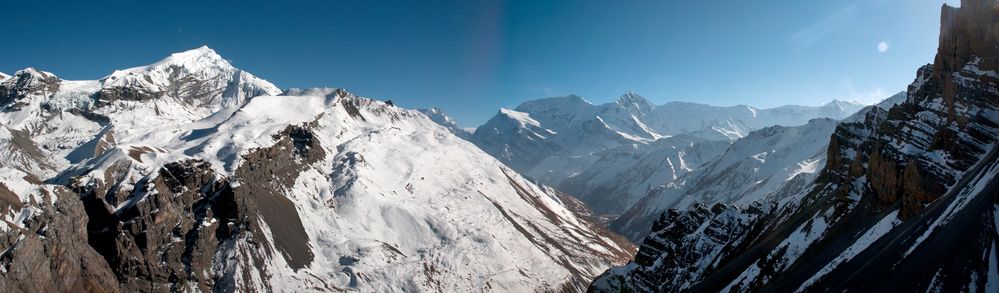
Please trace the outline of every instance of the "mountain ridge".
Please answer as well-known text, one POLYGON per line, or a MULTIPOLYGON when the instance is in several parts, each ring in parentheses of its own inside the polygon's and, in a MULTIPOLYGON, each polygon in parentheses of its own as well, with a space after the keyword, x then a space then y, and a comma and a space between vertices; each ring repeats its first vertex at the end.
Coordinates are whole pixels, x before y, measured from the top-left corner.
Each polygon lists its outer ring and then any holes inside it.
POLYGON ((590 279, 612 264, 624 262, 635 246, 591 220, 586 209, 551 188, 535 185, 419 111, 398 108, 386 102, 356 96, 344 90, 327 88, 278 90, 276 86, 234 67, 207 46, 173 55, 151 65, 117 71, 99 81, 67 81, 33 69, 0 83, 0 145, 12 147, 0 154, 0 217, 8 224, 0 228, 0 243, 5 249, 0 287, 28 291, 66 291, 78 287, 115 292, 140 290, 267 291, 278 289, 328 291, 465 291, 474 290, 529 291, 538 290, 583 291, 590 279))

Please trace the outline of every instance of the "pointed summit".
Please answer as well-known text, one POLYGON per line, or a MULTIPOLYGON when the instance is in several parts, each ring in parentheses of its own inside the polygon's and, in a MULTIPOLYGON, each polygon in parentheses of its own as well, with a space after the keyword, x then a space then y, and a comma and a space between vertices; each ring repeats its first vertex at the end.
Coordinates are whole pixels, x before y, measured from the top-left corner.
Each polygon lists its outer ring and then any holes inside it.
POLYGON ((172 73, 175 71, 180 71, 180 73, 189 73, 203 77, 238 70, 212 49, 206 46, 203 46, 195 49, 174 53, 159 61, 149 65, 136 67, 123 70, 118 70, 103 79, 112 82, 122 79, 128 79, 128 76, 143 75, 147 73, 172 73))
POLYGON ((29 67, 18 71, 12 76, 8 76, 0 74, 0 81, 11 82, 16 83, 18 87, 41 89, 54 90, 59 79, 54 74, 36 69, 32 67, 29 67))
POLYGON ((458 126, 454 119, 447 115, 440 109, 436 107, 428 109, 416 109, 425 115, 432 121, 440 125, 449 130, 453 134, 463 139, 467 139, 472 134, 468 131, 458 126))
POLYGON ((217 52, 207 46, 202 46, 198 48, 172 54, 168 57, 152 65, 177 65, 185 67, 196 65, 211 64, 231 66, 227 61, 222 58, 217 52))
POLYGON ((281 90, 272 84, 234 67, 211 48, 203 46, 198 48, 172 54, 154 64, 116 71, 101 80, 102 90, 97 94, 96 103, 98 107, 119 103, 132 103, 156 100, 152 113, 156 116, 177 116, 170 118, 182 120, 200 119, 223 108, 241 105, 248 99, 256 96, 281 94, 281 90))
POLYGON ((626 108, 634 112, 645 112, 650 111, 655 108, 655 105, 647 99, 637 94, 630 90, 628 90, 622 95, 617 99, 616 103, 621 106, 626 108))
POLYGON ((44 78, 55 77, 55 75, 49 72, 42 71, 37 69, 33 67, 28 67, 26 68, 15 72, 15 77, 26 76, 36 77, 40 78, 44 78))

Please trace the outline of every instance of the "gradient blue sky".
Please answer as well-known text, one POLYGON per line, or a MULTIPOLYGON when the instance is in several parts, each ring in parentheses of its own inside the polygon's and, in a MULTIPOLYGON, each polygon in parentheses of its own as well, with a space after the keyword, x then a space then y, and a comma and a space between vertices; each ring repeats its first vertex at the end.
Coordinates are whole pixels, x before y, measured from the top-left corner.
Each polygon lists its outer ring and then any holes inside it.
POLYGON ((818 105, 835 98, 872 102, 904 89, 913 80, 917 67, 932 62, 937 43, 940 7, 945 2, 956 5, 959 0, 695 1, 148 1, 31 1, 3 2, 5 27, 0 45, 0 71, 8 73, 30 66, 55 73, 65 79, 98 79, 117 69, 152 63, 173 52, 209 45, 235 65, 282 87, 340 86, 365 97, 391 99, 403 107, 440 107, 464 126, 477 126, 496 113, 499 107, 513 107, 525 100, 576 93, 597 104, 611 101, 630 89, 659 104, 670 101, 691 101, 717 105, 745 104, 766 107, 788 104, 818 105), (880 42, 888 44, 885 52, 878 51, 880 42))

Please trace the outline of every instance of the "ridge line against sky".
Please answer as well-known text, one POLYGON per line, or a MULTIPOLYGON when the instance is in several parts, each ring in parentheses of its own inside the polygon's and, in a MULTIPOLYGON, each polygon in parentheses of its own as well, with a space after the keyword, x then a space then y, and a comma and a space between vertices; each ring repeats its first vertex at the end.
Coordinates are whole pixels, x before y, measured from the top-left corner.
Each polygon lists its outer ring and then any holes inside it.
POLYGON ((7 3, 8 23, 19 24, 0 45, 0 72, 9 73, 29 66, 54 73, 65 79, 97 79, 117 70, 152 63, 172 53, 207 45, 238 67, 283 87, 342 87, 362 96, 393 100, 402 107, 421 108, 439 107, 465 127, 481 125, 501 107, 512 108, 525 100, 577 94, 596 104, 612 101, 629 89, 660 105, 673 100, 723 106, 739 104, 767 108, 788 104, 820 105, 834 99, 872 103, 905 89, 918 67, 932 61, 936 48, 941 4, 958 5, 957 0, 835 0, 810 3, 786 0, 759 2, 599 1, 434 1, 424 2, 386 1, 375 3, 287 1, 181 1, 158 3, 115 1, 89 3, 40 0, 7 3))

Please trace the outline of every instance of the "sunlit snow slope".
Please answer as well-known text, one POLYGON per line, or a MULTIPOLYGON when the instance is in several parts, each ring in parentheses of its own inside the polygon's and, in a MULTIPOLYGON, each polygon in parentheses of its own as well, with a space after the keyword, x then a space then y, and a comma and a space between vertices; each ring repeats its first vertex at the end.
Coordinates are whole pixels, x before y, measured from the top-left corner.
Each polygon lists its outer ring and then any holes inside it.
POLYGON ((94 287, 109 291, 164 290, 195 291, 299 291, 430 292, 584 290, 591 278, 634 254, 634 246, 588 219, 579 203, 552 189, 534 184, 418 111, 403 109, 336 89, 279 90, 273 85, 231 66, 211 49, 204 47, 172 55, 152 65, 117 71, 98 81, 64 81, 50 73, 27 68, 0 83, 0 145, 7 146, 0 155, 0 199, 3 221, 0 287, 28 291, 62 291, 94 287))

